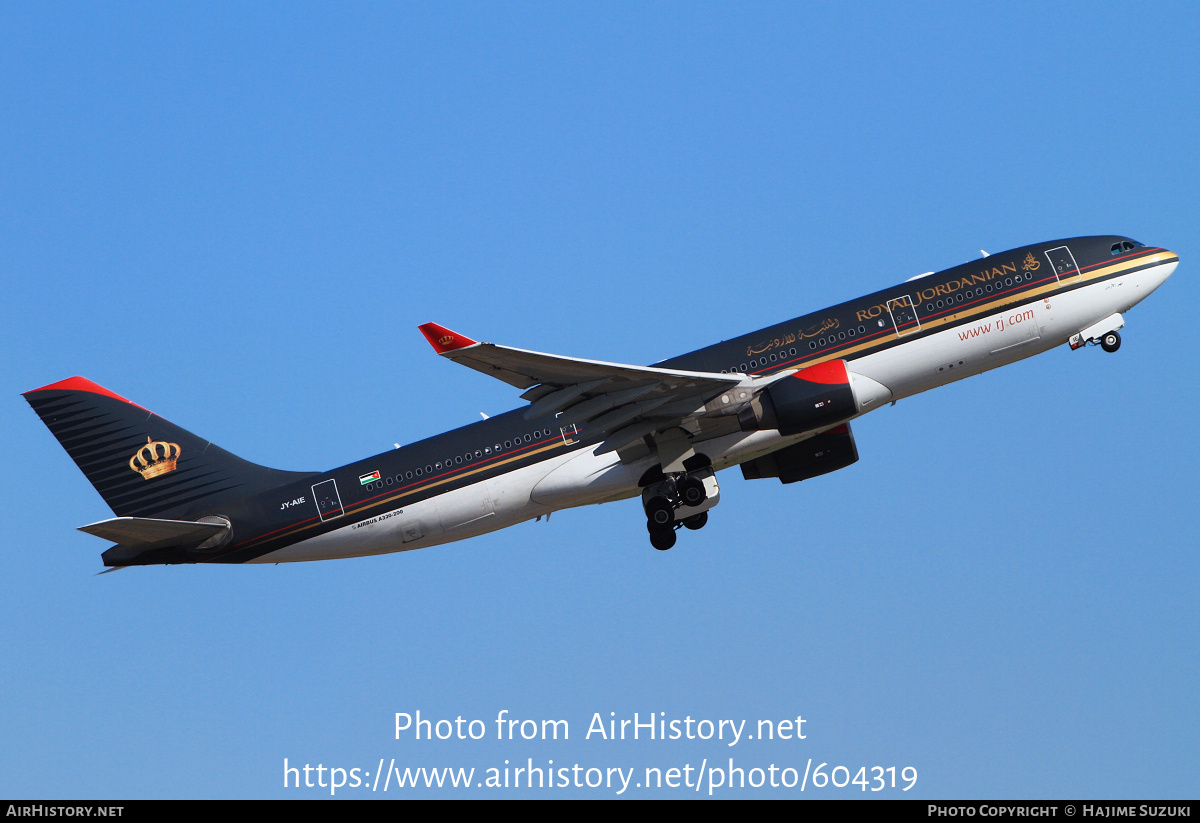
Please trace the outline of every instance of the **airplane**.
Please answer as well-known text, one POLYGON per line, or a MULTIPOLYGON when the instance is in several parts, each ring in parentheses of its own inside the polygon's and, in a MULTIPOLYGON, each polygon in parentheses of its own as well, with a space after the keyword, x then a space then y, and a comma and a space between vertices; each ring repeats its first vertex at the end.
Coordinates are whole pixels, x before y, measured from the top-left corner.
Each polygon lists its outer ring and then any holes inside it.
POLYGON ((1067 344, 1074 350, 1095 343, 1108 353, 1119 349, 1125 313, 1159 287, 1179 264, 1176 253, 1118 236, 1092 236, 1024 246, 938 272, 927 273, 880 291, 645 367, 581 359, 480 342, 431 322, 419 327, 438 355, 520 388, 526 406, 326 472, 281 471, 250 463, 83 377, 72 377, 23 395, 116 515, 79 529, 115 544, 100 555, 108 571, 135 565, 198 563, 277 563, 375 555, 417 549, 469 538, 572 507, 641 497, 651 546, 662 551, 675 546, 678 531, 702 529, 721 496, 716 473, 738 464, 745 479, 778 478, 784 485, 816 477, 858 461, 851 421, 888 403, 1067 344))

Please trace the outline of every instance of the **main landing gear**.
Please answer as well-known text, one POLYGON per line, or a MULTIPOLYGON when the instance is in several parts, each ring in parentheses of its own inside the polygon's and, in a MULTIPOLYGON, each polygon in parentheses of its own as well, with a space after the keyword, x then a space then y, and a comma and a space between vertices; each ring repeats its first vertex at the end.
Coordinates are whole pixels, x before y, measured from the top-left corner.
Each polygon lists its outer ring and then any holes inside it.
POLYGON ((1112 331, 1103 335, 1100 339, 1101 348, 1106 352, 1111 353, 1115 352, 1120 348, 1121 342, 1120 334, 1116 331, 1112 331))
POLYGON ((682 527, 691 530, 698 530, 706 524, 708 519, 708 510, 719 502, 719 489, 714 472, 709 466, 696 471, 675 473, 644 488, 642 495, 650 541, 655 550, 666 551, 673 547, 677 539, 676 530, 682 527))

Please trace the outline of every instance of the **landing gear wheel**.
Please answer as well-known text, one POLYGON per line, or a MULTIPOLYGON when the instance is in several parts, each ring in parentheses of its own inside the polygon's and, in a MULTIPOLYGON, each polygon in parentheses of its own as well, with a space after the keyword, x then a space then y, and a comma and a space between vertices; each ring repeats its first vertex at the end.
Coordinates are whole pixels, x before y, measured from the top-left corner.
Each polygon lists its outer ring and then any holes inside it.
POLYGON ((648 520, 648 527, 652 529, 670 528, 674 521, 674 508, 667 498, 657 495, 647 502, 645 509, 648 520))
POLYGON ((698 530, 702 528, 706 525, 708 518, 708 512, 701 512, 701 513, 684 519, 682 523, 684 527, 690 530, 698 530))
POLYGON ((1121 340, 1120 334, 1114 330, 1103 335, 1100 340, 1100 344, 1103 350, 1110 353, 1115 352, 1120 348, 1121 340))
POLYGON ((668 528, 666 529, 655 529, 650 532, 650 541, 653 547, 660 551, 665 551, 670 549, 675 545, 677 538, 674 528, 668 528))
POLYGON ((692 507, 697 506, 703 502, 707 497, 707 493, 703 482, 697 478, 693 477, 687 477, 680 481, 677 486, 677 490, 680 496, 682 505, 686 507, 692 507))

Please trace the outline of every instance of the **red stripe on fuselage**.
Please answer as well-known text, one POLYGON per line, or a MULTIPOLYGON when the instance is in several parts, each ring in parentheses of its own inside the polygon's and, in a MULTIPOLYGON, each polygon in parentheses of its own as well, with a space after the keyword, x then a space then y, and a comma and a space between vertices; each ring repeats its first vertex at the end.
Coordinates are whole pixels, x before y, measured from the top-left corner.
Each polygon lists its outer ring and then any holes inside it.
MULTIPOLYGON (((577 441, 569 441, 551 444, 552 436, 544 440, 537 440, 506 452, 452 469, 437 475, 428 475, 403 486, 397 485, 378 494, 343 506, 344 513, 355 514, 380 503, 399 499, 422 489, 450 483, 471 472, 478 471, 481 466, 500 460, 505 461, 517 459, 525 452, 549 445, 553 448, 563 445, 571 445, 577 441)), ((322 521, 318 515, 288 524, 240 543, 232 544, 206 562, 255 546, 282 532, 292 530, 305 529, 339 518, 335 517, 322 521)), ((343 525, 350 525, 358 521, 352 520, 343 525)), ((445 492, 438 492, 431 497, 445 492)))

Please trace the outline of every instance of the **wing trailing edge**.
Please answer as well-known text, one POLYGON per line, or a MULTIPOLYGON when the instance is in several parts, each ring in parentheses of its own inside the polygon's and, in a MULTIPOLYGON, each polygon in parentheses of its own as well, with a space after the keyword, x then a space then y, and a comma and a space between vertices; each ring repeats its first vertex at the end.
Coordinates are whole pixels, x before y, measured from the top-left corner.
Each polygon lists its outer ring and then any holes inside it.
POLYGON ((553 414, 564 424, 583 424, 590 434, 600 434, 620 445, 607 444, 603 450, 614 450, 645 435, 671 428, 692 417, 728 413, 734 407, 723 403, 718 410, 705 409, 707 403, 741 385, 759 382, 742 374, 701 372, 614 363, 531 351, 474 340, 432 322, 418 327, 439 355, 524 390, 522 398, 531 402, 523 415, 528 421, 553 414))

